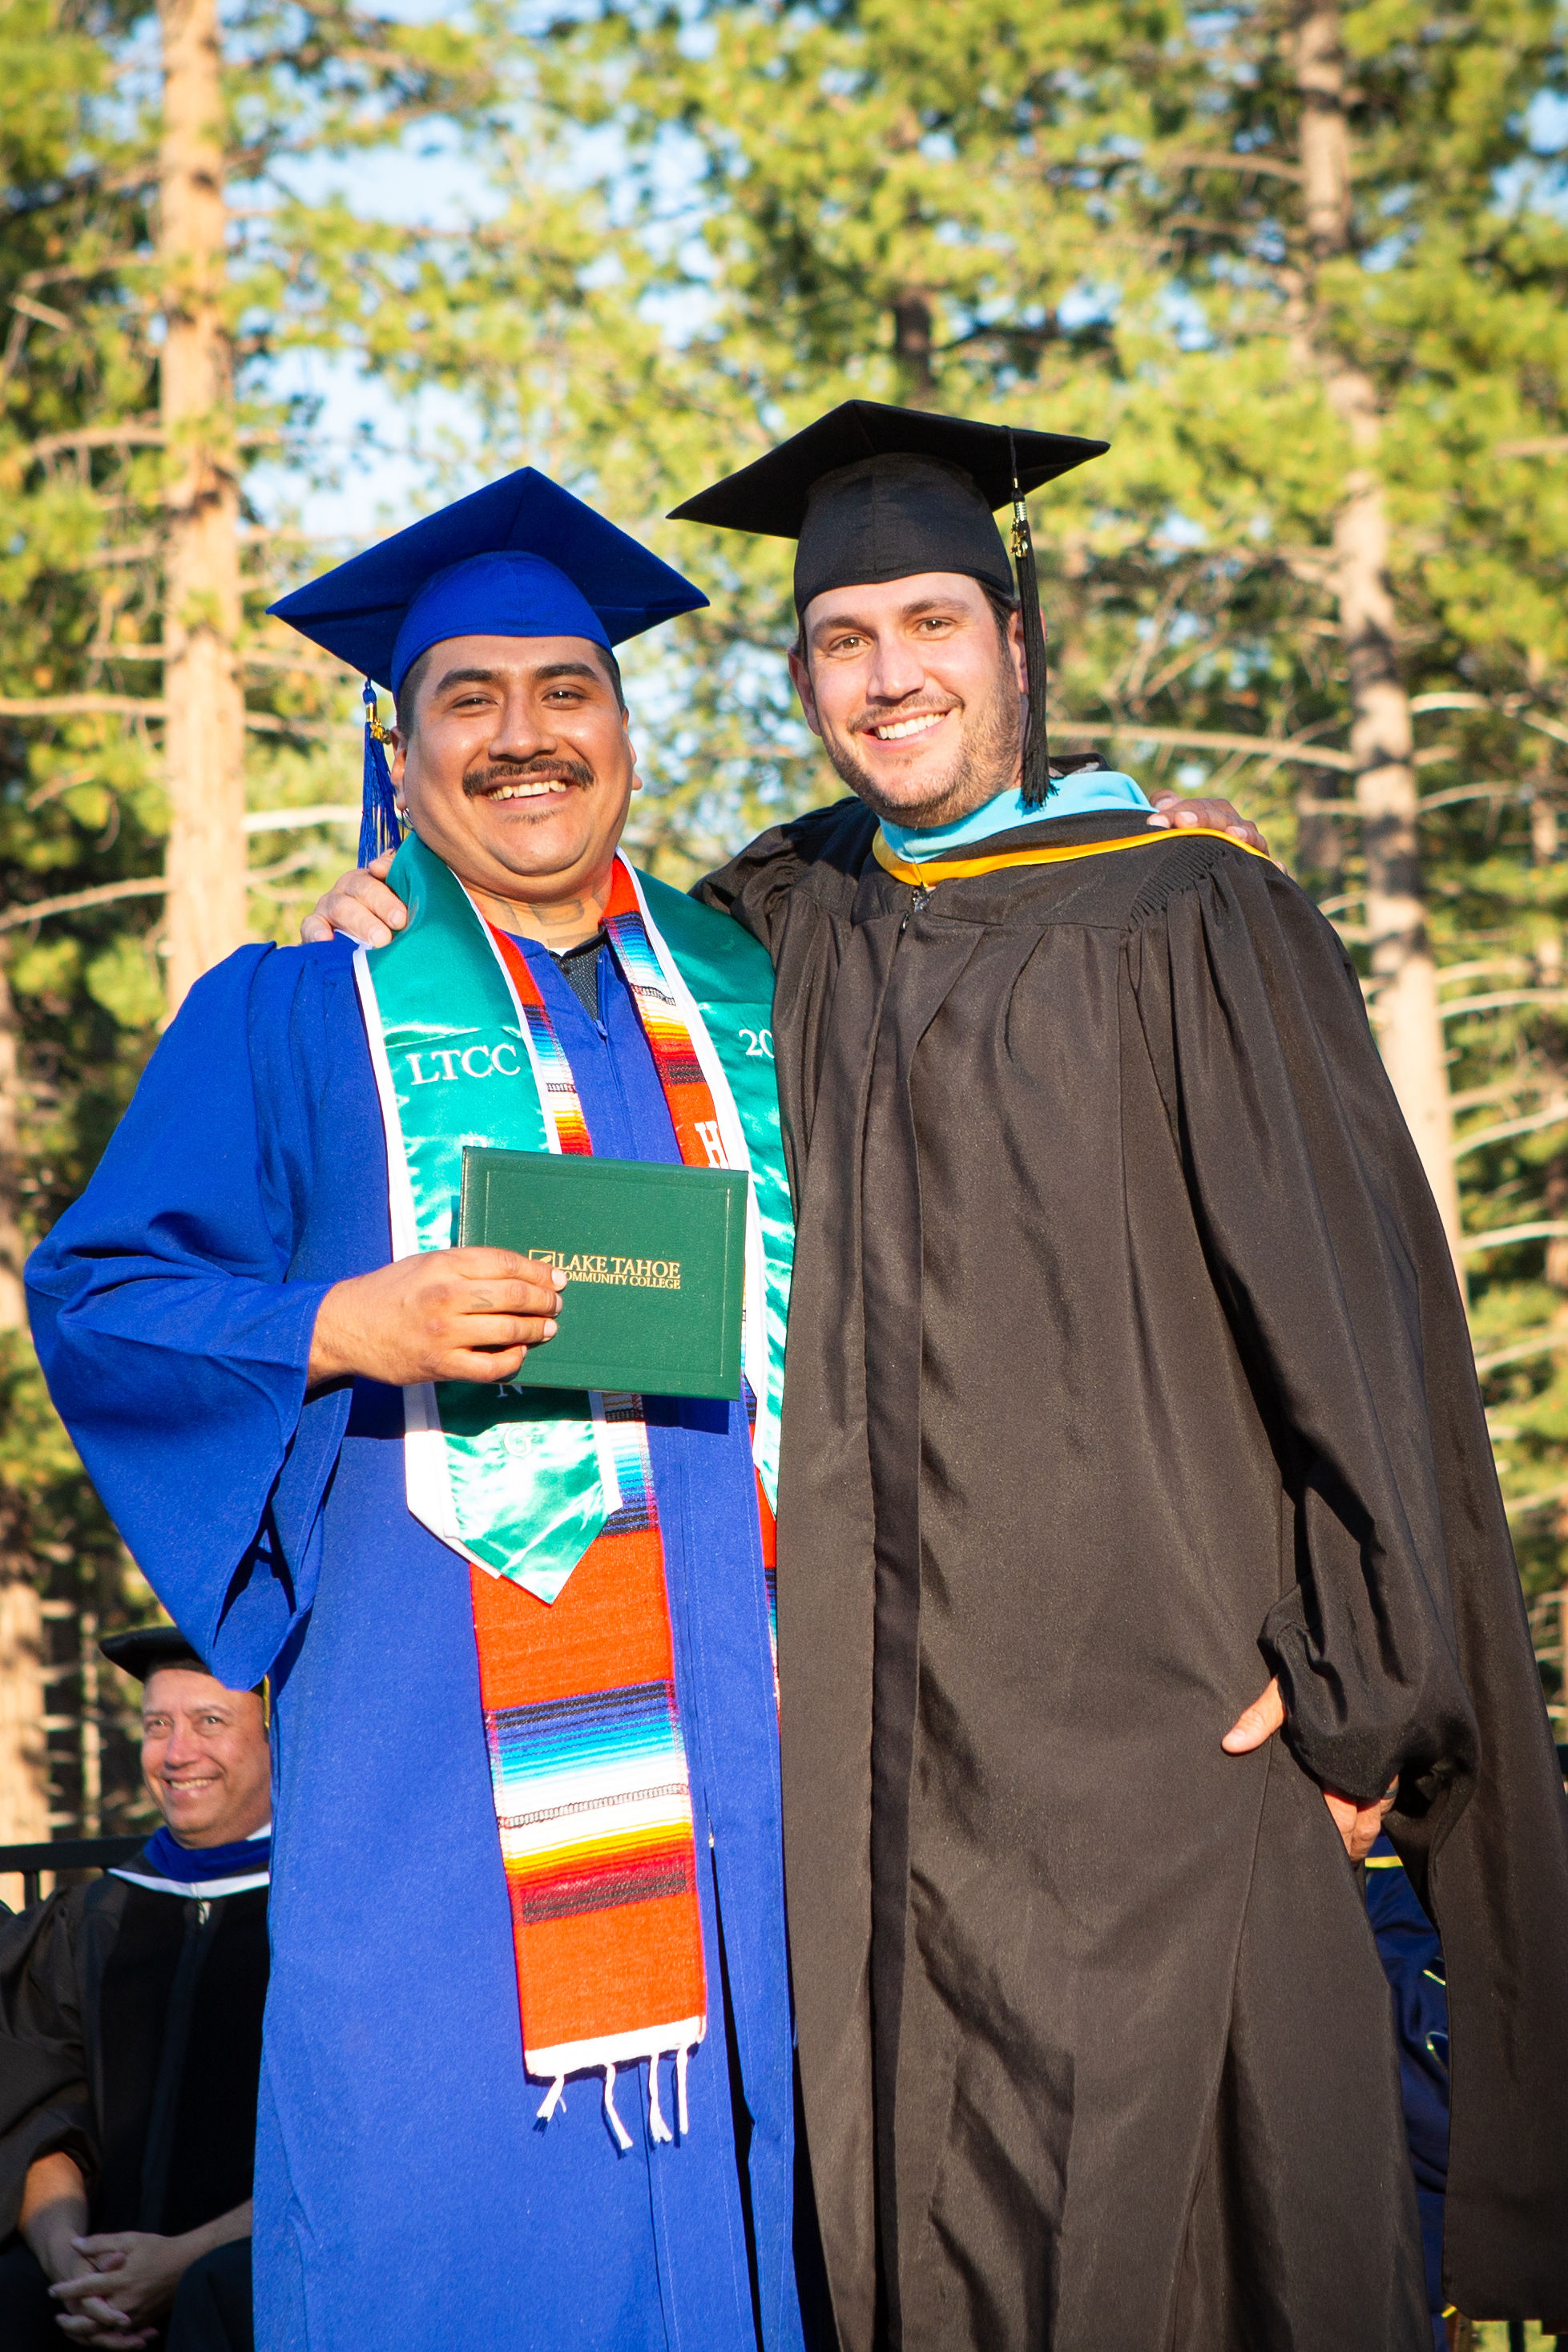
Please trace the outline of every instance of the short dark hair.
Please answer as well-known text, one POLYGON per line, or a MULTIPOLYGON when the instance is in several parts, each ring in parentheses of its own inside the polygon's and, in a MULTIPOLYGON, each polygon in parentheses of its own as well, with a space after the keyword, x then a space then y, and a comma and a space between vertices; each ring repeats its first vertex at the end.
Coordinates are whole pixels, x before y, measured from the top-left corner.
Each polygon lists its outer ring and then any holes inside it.
MULTIPOLYGON (((1000 638, 1005 646, 1010 615, 1019 608, 1017 595, 1006 595, 990 583, 977 578, 977 582, 992 611, 1000 638)), ((797 638, 792 649, 799 659, 804 662, 808 659, 803 626, 803 616, 798 614, 797 638)))
POLYGON ((1011 616, 1020 609, 1019 600, 1016 594, 1006 594, 988 582, 982 581, 978 583, 993 614, 999 634, 1005 645, 1011 616))
MULTIPOLYGON (((435 646, 431 646, 415 657, 406 672, 395 696, 396 725, 406 741, 413 735, 418 699, 435 646)), ((594 649, 606 667, 620 711, 624 715, 627 708, 621 669, 613 651, 594 642, 594 649)))
POLYGON ((434 646, 418 655, 406 672, 395 694, 395 724, 406 740, 412 736, 419 693, 429 667, 434 646))

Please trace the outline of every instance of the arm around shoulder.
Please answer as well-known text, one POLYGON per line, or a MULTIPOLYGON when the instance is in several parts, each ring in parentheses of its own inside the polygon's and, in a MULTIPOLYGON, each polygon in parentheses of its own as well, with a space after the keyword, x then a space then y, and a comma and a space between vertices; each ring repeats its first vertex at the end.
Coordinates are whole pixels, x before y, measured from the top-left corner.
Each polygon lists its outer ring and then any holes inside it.
POLYGON ((795 887, 809 871, 821 866, 847 883, 850 894, 869 854, 877 822, 861 802, 852 797, 763 832, 723 866, 696 883, 691 895, 708 907, 731 916, 761 942, 777 962, 795 887))

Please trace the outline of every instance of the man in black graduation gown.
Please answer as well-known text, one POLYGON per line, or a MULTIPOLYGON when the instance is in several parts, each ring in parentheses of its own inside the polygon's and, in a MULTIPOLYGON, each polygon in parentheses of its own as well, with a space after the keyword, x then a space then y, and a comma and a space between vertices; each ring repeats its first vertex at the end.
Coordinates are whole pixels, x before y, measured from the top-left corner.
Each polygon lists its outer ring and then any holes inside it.
POLYGON ((708 523, 798 537, 796 680, 807 716, 855 797, 766 834, 701 889, 765 942, 777 966, 774 1040, 798 1219, 779 1507, 779 1636, 789 1904, 802 2086, 824 2246, 843 2352, 1420 2352, 1430 2341, 1387 1992, 1353 1866, 1385 1826, 1441 1927, 1448 1965, 1454 2096, 1447 2218, 1448 2292, 1467 2312, 1568 2321, 1568 1827, 1447 1244, 1338 938, 1268 859, 1207 828, 1155 832, 1130 778, 1050 770, 1033 552, 1017 504, 1017 589, 991 512, 1103 446, 852 403, 678 512, 708 523))
POLYGON ((809 718, 858 798, 767 835, 705 887, 767 942, 779 971, 774 1035, 800 1218, 780 1484, 779 1601, 788 1880, 806 2111, 830 2273, 845 2347, 976 2347, 1411 2352, 1429 2340, 1386 1989, 1352 1871, 1394 1786, 1386 1828, 1441 1927, 1448 1965, 1454 2096, 1447 2221, 1449 2293, 1474 2315, 1568 2316, 1568 1825, 1447 1244, 1337 936, 1278 868, 1222 837, 1148 834, 1115 808, 1061 815, 1073 782, 1051 782, 1028 528, 1015 535, 1023 604, 989 701, 983 625, 1015 601, 990 509, 1098 451, 1094 446, 851 405, 680 511, 712 523, 798 534, 796 679, 809 718))
POLYGON ((250 2192, 267 1952, 270 1762, 261 1697, 217 1684, 173 1627, 153 1627, 106 1639, 103 1653, 144 1683, 142 1771, 165 1823, 136 1858, 91 1885, 68 1887, 0 1927, 0 2346, 12 2352, 77 2343, 129 2348, 155 2342, 178 2296, 170 2345, 248 2344, 250 2192))

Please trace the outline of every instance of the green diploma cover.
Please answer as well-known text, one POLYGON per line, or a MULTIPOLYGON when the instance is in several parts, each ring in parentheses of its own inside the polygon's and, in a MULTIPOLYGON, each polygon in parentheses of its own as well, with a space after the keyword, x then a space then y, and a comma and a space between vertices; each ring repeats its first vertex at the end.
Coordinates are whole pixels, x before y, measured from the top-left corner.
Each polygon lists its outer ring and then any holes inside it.
POLYGON ((521 1385, 737 1400, 740 1394, 747 1176, 743 1172, 467 1145, 463 1150, 458 1245, 501 1247, 564 1271, 570 1276, 556 1338, 528 1351, 516 1380, 521 1385))

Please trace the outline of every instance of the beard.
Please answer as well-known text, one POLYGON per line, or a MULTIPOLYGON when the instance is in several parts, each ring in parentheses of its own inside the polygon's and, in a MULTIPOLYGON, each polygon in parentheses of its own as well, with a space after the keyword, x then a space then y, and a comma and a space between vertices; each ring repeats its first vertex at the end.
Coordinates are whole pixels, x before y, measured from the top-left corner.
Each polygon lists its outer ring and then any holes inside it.
POLYGON ((826 740, 824 747, 838 776, 879 817, 919 830, 955 821, 994 798, 1017 779, 1020 770, 1023 738, 1021 702, 1011 661, 1005 654, 998 661, 991 688, 983 704, 971 712, 965 706, 960 721, 962 731, 945 768, 934 769, 925 779, 918 801, 894 801, 861 763, 852 748, 857 736, 889 719, 864 715, 842 740, 826 740))

